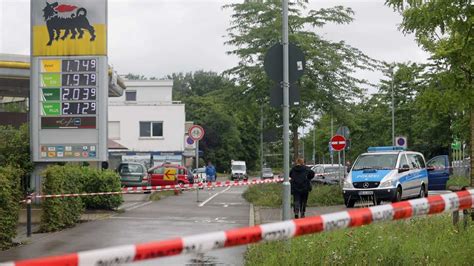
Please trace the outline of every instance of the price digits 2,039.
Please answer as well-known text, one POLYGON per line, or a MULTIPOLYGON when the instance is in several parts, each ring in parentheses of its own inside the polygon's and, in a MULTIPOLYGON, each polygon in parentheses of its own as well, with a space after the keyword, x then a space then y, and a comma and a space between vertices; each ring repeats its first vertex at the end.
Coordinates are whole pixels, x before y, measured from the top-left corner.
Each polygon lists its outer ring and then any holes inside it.
POLYGON ((62 74, 62 86, 95 86, 97 82, 96 75, 95 73, 82 73, 80 74, 62 74))
POLYGON ((62 105, 62 114, 65 115, 92 115, 96 114, 96 102, 63 102, 62 105))
POLYGON ((96 100, 96 90, 95 86, 90 88, 62 88, 61 99, 64 101, 75 101, 92 100, 96 100))

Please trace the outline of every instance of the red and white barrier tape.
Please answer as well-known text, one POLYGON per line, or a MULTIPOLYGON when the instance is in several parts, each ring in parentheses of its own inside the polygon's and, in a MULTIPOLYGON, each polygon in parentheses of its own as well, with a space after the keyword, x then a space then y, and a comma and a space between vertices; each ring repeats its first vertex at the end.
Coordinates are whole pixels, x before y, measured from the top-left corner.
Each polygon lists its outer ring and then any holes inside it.
POLYGON ((4 263, 0 263, 0 266, 47 265, 65 265, 69 266, 80 265, 112 265, 123 264, 143 260, 182 254, 200 253, 212 250, 265 241, 272 241, 292 238, 307 234, 311 234, 351 227, 356 227, 380 221, 404 219, 419 216, 454 211, 474 207, 474 190, 466 190, 459 192, 441 195, 367 208, 356 209, 300 219, 286 221, 209 233, 133 245, 127 245, 88 251, 84 251, 70 254, 4 263))
MULTIPOLYGON (((125 194, 134 193, 140 193, 146 191, 165 191, 183 189, 208 188, 218 187, 241 186, 272 183, 278 183, 283 181, 283 179, 278 178, 274 179, 257 180, 245 181, 232 181, 207 183, 189 184, 182 184, 159 186, 128 187, 122 189, 122 191, 108 192, 81 193, 56 194, 52 195, 33 195, 32 198, 56 198, 75 197, 86 196, 109 195, 125 194)), ((22 200, 21 203, 27 202, 26 200, 22 200)))

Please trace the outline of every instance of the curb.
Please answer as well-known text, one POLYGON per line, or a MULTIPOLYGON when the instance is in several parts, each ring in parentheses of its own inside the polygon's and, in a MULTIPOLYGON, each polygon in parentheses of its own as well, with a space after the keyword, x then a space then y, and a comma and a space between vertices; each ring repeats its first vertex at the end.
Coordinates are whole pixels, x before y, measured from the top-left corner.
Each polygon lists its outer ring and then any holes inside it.
POLYGON ((250 204, 249 217, 249 226, 254 226, 255 224, 255 217, 254 206, 251 202, 250 204))

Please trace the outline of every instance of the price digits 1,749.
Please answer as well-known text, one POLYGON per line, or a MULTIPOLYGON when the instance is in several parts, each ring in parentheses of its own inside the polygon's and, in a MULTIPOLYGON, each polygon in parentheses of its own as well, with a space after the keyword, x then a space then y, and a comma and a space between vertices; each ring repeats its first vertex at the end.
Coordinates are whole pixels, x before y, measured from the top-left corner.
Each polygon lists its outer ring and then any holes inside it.
POLYGON ((62 63, 62 72, 95 72, 96 70, 97 64, 97 60, 95 59, 77 59, 75 60, 63 60, 62 63))

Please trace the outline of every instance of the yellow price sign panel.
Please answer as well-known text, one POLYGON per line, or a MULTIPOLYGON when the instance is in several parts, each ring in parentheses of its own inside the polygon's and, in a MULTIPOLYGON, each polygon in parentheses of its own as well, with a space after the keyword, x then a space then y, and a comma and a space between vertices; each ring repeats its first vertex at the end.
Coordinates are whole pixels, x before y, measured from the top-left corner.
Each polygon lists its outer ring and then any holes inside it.
POLYGON ((61 60, 41 60, 41 72, 61 72, 61 60))
POLYGON ((168 181, 172 181, 176 180, 176 175, 177 169, 173 168, 165 168, 164 175, 163 179, 168 181))

